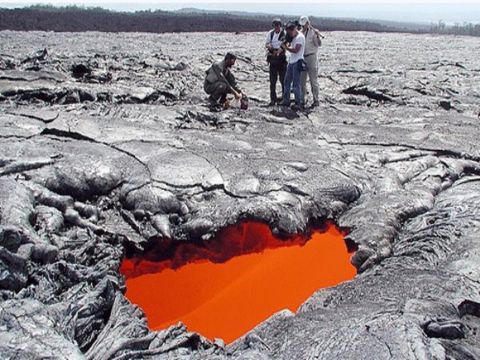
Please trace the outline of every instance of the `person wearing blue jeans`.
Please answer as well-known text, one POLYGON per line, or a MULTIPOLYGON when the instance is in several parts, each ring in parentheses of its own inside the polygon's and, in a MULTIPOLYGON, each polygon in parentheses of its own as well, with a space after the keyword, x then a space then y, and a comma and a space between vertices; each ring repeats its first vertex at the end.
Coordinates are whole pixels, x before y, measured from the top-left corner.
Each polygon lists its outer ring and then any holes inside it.
POLYGON ((283 47, 285 51, 290 53, 285 79, 284 88, 283 101, 282 106, 290 106, 290 92, 293 84, 295 99, 295 105, 296 109, 302 109, 304 100, 303 97, 301 77, 303 66, 305 46, 305 38, 303 34, 298 31, 297 25, 293 22, 287 22, 286 29, 291 39, 290 46, 284 44, 283 47))
POLYGON ((301 84, 302 65, 300 60, 293 64, 288 64, 285 78, 283 103, 282 105, 286 106, 290 106, 290 97, 292 85, 293 83, 293 87, 295 99, 295 104, 298 109, 303 105, 304 100, 301 84))

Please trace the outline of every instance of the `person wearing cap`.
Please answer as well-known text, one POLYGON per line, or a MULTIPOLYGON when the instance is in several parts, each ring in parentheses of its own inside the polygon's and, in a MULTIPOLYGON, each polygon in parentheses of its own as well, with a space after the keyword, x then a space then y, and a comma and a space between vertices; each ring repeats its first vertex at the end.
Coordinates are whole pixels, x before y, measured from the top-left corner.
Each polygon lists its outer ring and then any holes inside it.
POLYGON ((305 38, 303 34, 299 32, 297 26, 294 22, 291 21, 286 24, 286 29, 291 41, 289 45, 282 43, 282 47, 285 51, 290 53, 285 80, 282 106, 290 106, 290 94, 293 83, 293 87, 295 98, 295 109, 303 109, 303 95, 301 85, 301 75, 303 70, 304 64, 303 65, 305 46, 305 38))
POLYGON ((319 96, 318 73, 318 50, 321 45, 321 35, 319 31, 312 26, 308 17, 303 15, 298 22, 303 27, 302 31, 305 37, 305 54, 304 56, 307 67, 307 71, 302 73, 302 90, 305 97, 306 95, 306 91, 307 75, 309 77, 313 99, 313 107, 319 106, 319 96))
POLYGON ((227 98, 227 94, 233 94, 237 100, 242 98, 242 93, 238 86, 235 78, 230 69, 235 65, 236 57, 233 53, 227 53, 223 61, 214 64, 207 70, 204 85, 204 91, 210 96, 209 99, 212 105, 225 105, 227 98))
POLYGON ((269 65, 270 93, 270 102, 269 106, 275 106, 279 100, 277 97, 276 89, 278 80, 279 80, 282 88, 282 95, 284 88, 284 82, 287 65, 287 62, 285 52, 281 46, 285 39, 286 34, 282 27, 282 21, 279 19, 274 19, 272 23, 273 29, 267 34, 266 43, 266 48, 268 52, 267 57, 267 61, 269 65))

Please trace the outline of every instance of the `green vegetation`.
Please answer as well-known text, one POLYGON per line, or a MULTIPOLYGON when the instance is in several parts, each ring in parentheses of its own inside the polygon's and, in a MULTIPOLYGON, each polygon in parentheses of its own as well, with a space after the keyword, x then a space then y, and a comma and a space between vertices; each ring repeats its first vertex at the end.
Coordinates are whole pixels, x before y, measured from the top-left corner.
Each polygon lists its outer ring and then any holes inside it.
MULTIPOLYGON (((131 13, 110 11, 99 7, 84 7, 74 6, 56 7, 48 5, 37 5, 24 8, 12 9, 0 9, 0 30, 73 32, 90 31, 113 32, 151 32, 155 33, 174 32, 204 32, 208 31, 223 32, 246 32, 263 31, 270 26, 271 16, 258 14, 209 12, 193 9, 171 12, 158 10, 154 11, 148 10, 131 13)), ((480 24, 467 24, 448 26, 443 22, 430 26, 377 21, 326 18, 311 18, 314 25, 322 31, 356 31, 389 32, 430 33, 480 36, 480 24)), ((282 18, 289 19, 288 15, 282 18)))

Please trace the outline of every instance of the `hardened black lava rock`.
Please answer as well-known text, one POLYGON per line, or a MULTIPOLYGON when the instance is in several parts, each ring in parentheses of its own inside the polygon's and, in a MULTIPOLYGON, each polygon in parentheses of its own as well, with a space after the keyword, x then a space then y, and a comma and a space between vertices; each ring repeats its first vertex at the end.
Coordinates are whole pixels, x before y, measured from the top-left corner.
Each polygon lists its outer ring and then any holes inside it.
POLYGON ((302 113, 268 107, 268 70, 261 47, 265 34, 111 34, 26 33, 0 32, 0 335, 1 358, 112 359, 480 359, 479 317, 480 289, 480 177, 479 122, 480 40, 476 38, 402 34, 328 33, 320 53, 321 107, 302 113), (246 218, 267 222, 277 235, 305 232, 310 224, 332 219, 349 230, 348 242, 359 246, 352 260, 360 273, 354 280, 314 293, 295 314, 282 310, 229 346, 190 332, 181 324, 157 332, 149 331, 143 312, 124 297, 125 283, 118 266, 127 251, 140 251, 150 240, 166 236, 177 241, 209 240, 221 229, 246 218), (209 65, 233 49, 238 54, 237 77, 250 102, 249 110, 210 111, 202 90, 204 74, 209 65))

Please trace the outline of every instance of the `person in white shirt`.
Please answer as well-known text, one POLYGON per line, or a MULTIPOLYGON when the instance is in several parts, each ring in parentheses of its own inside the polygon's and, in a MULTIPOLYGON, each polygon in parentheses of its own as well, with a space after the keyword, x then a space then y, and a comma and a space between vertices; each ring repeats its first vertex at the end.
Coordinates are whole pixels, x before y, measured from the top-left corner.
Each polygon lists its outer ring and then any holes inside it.
POLYGON ((288 22, 286 26, 287 33, 291 39, 290 45, 283 44, 281 48, 290 53, 285 80, 282 106, 290 106, 290 91, 291 93, 292 83, 295 97, 295 106, 294 108, 299 110, 303 109, 303 95, 301 85, 301 76, 304 66, 305 37, 302 33, 298 31, 297 26, 294 22, 288 22))
POLYGON ((302 31, 305 37, 305 54, 304 56, 307 67, 307 71, 302 73, 302 91, 305 98, 306 92, 307 74, 310 81, 311 89, 313 97, 313 107, 317 107, 319 104, 319 96, 318 73, 318 50, 322 43, 321 38, 322 36, 319 31, 312 26, 308 17, 303 15, 298 22, 303 27, 302 31))
POLYGON ((285 39, 286 34, 282 27, 282 21, 279 19, 274 19, 272 23, 273 29, 267 34, 266 43, 266 48, 268 52, 267 57, 267 61, 269 64, 270 92, 270 102, 269 106, 273 106, 277 104, 278 100, 276 90, 277 83, 279 79, 282 89, 282 95, 284 88, 284 82, 287 65, 285 53, 281 46, 285 39))

